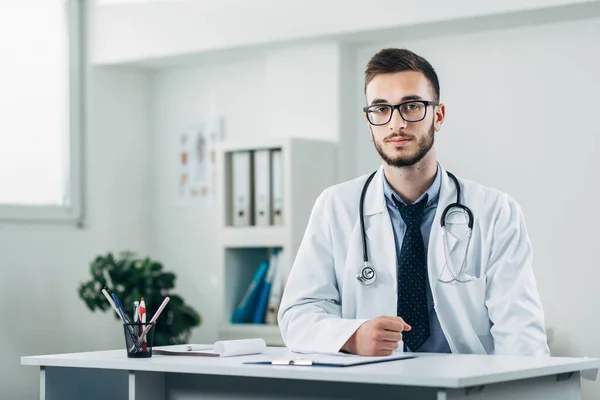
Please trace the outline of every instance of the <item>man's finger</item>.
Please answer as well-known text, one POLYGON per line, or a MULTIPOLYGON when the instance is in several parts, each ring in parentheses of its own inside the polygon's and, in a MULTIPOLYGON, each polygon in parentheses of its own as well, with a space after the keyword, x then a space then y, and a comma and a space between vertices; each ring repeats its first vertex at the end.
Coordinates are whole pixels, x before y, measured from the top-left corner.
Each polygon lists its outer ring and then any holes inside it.
POLYGON ((383 329, 397 332, 401 332, 405 330, 410 330, 411 328, 402 318, 398 317, 388 317, 386 318, 382 318, 382 325, 383 329))
POLYGON ((381 351, 394 351, 398 349, 399 347, 399 342, 397 341, 382 341, 379 347, 380 352, 381 351))
POLYGON ((397 342, 401 340, 402 340, 402 333, 389 330, 387 330, 381 333, 381 340, 384 341, 393 341, 397 342))

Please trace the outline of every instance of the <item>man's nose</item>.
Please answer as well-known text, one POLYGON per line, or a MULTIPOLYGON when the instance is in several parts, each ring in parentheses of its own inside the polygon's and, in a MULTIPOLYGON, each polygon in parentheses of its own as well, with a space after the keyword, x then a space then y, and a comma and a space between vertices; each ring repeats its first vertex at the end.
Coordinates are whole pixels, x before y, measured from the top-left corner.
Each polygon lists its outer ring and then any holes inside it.
POLYGON ((407 127, 407 122, 401 117, 399 109, 396 108, 392 110, 392 115, 389 124, 390 129, 396 132, 407 127))

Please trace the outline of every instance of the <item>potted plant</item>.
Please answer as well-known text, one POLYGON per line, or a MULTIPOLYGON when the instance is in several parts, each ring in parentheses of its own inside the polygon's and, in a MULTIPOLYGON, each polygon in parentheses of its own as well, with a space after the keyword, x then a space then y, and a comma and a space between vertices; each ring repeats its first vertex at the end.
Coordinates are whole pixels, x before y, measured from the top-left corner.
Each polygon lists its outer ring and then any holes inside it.
POLYGON ((111 254, 97 256, 90 264, 91 279, 81 284, 78 289, 79 295, 90 310, 110 311, 116 318, 120 319, 101 292, 103 288, 107 287, 118 296, 129 318, 133 321, 133 313, 134 301, 139 301, 143 296, 148 312, 148 322, 167 295, 171 299, 155 324, 154 345, 159 346, 188 343, 192 328, 201 325, 201 317, 193 308, 185 304, 183 298, 169 291, 174 288, 176 277, 174 273, 163 271, 162 264, 149 258, 137 258, 134 252, 122 252, 117 259, 111 254))

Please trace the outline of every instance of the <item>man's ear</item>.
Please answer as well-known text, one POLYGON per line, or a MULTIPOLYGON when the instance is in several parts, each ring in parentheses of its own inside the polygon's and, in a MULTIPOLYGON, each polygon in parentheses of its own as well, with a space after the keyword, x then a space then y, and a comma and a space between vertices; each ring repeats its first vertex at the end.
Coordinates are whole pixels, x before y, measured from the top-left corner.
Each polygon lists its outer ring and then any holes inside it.
POLYGON ((434 124, 434 129, 437 133, 440 130, 445 119, 445 115, 446 111, 445 104, 441 104, 435 107, 434 124))

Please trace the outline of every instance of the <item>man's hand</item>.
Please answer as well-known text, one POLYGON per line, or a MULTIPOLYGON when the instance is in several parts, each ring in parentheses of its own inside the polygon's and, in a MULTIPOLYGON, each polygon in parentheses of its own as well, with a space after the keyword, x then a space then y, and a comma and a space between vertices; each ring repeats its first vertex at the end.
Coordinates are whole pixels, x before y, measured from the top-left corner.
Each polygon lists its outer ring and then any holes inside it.
POLYGON ((402 318, 393 316, 380 316, 380 317, 367 321, 357 329, 344 345, 341 350, 358 355, 367 356, 384 356, 391 355, 394 350, 398 349, 398 343, 402 338, 402 332, 411 330, 411 328, 402 318))

